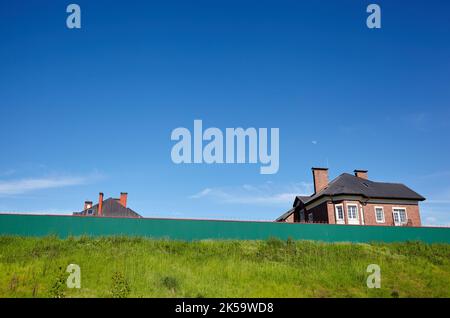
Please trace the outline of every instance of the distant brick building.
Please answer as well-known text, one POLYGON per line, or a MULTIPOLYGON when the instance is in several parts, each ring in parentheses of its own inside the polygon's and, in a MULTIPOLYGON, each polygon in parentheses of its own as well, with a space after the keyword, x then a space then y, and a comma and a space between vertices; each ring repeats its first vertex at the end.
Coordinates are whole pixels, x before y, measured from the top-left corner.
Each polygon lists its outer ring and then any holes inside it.
POLYGON ((85 201, 83 210, 79 212, 74 212, 73 215, 80 216, 94 216, 117 217, 129 217, 140 218, 141 216, 137 213, 131 209, 127 207, 128 194, 123 192, 120 196, 120 198, 110 198, 103 200, 104 194, 99 192, 99 200, 97 204, 93 205, 93 201, 85 201))
POLYGON ((297 222, 304 222, 338 224, 365 225, 404 226, 421 226, 421 220, 419 210, 419 202, 426 199, 403 184, 376 182, 368 180, 368 172, 364 170, 354 170, 354 176, 345 172, 330 182, 328 180, 328 168, 312 168, 314 184, 314 194, 310 196, 297 196, 294 201, 293 208, 282 215, 275 221, 292 223, 297 222))

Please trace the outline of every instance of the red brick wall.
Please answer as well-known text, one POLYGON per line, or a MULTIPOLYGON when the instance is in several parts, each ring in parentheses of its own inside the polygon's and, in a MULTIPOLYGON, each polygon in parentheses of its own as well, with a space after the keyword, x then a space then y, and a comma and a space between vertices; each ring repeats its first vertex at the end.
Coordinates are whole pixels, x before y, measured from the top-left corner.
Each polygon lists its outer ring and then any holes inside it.
POLYGON ((328 184, 329 183, 328 176, 328 169, 314 168, 312 170, 313 175, 314 187, 315 193, 317 193, 324 189, 328 184))
POLYGON ((421 226, 421 222, 419 210, 419 206, 416 204, 411 205, 393 204, 368 204, 363 207, 364 211, 365 225, 394 225, 393 214, 393 207, 400 207, 406 209, 407 219, 411 221, 411 226, 421 226), (377 223, 375 215, 375 207, 382 207, 384 211, 385 223, 377 223))
MULTIPOLYGON (((347 204, 357 204, 358 208, 359 218, 360 225, 389 226, 393 226, 394 224, 392 211, 393 212, 393 207, 406 208, 407 220, 410 220, 409 226, 421 226, 421 222, 418 204, 374 204, 370 203, 364 204, 359 201, 355 201, 343 200, 344 201, 325 202, 309 210, 305 211, 305 221, 308 222, 308 215, 313 212, 313 222, 322 223, 336 224, 335 211, 335 205, 343 204, 344 210, 344 224, 348 224, 347 211, 347 204), (384 223, 380 223, 376 222, 375 211, 375 207, 382 207, 384 211, 385 221, 384 223)), ((290 223, 299 222, 298 215, 297 217, 298 211, 290 215, 284 222, 290 223)))
POLYGON ((284 222, 289 223, 294 223, 295 219, 294 221, 295 213, 293 213, 287 218, 286 218, 284 222))
POLYGON ((362 226, 363 222, 361 215, 363 211, 364 225, 385 226, 394 226, 393 213, 393 207, 405 208, 407 216, 407 220, 411 220, 409 225, 414 226, 421 226, 421 222, 418 204, 375 204, 371 203, 363 204, 358 201, 339 201, 341 202, 328 203, 329 206, 328 211, 329 216, 328 218, 330 224, 335 224, 335 205, 339 204, 343 204, 344 208, 344 214, 345 224, 348 224, 347 213, 347 203, 358 204, 359 221, 362 226), (375 211, 375 207, 382 207, 384 212, 385 219, 385 223, 378 223, 376 220, 375 211))
POLYGON ((328 221, 329 224, 335 224, 336 222, 335 212, 334 205, 332 202, 327 202, 328 221))
POLYGON ((119 200, 120 204, 124 207, 127 207, 127 198, 128 194, 123 192, 120 195, 120 202, 119 200))

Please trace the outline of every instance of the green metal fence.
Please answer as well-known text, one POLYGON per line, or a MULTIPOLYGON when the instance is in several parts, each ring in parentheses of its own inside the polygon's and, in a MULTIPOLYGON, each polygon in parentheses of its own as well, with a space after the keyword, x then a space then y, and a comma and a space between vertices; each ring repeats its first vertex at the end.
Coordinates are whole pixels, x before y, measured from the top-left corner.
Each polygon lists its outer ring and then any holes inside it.
POLYGON ((289 224, 283 223, 195 220, 153 219, 110 218, 68 216, 57 216, 2 214, 0 218, 0 235, 40 236, 55 235, 64 238, 71 236, 112 236, 116 235, 135 236, 141 236, 153 238, 164 238, 178 240, 227 239, 248 240, 257 240, 275 237, 282 239, 290 238, 301 240, 313 240, 331 242, 378 242, 421 241, 429 243, 450 243, 450 228, 423 228, 401 227, 367 226, 354 226, 319 224, 289 224))

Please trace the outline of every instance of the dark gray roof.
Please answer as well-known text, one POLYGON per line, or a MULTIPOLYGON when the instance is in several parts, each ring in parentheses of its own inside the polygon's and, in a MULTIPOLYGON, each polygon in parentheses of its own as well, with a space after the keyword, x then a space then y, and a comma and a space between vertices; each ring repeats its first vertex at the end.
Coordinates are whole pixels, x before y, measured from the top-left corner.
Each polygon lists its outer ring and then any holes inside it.
MULTIPOLYGON (((119 199, 109 198, 103 201, 102 214, 103 216, 116 217, 137 217, 137 218, 141 217, 140 215, 131 209, 123 206, 119 203, 119 199)), ((88 210, 92 210, 92 215, 97 216, 98 214, 98 204, 97 204, 88 209, 75 214, 78 215, 88 215, 88 210)))
POLYGON ((402 199, 418 201, 422 201, 426 199, 419 194, 402 184, 398 183, 392 183, 376 182, 357 177, 348 173, 344 173, 329 183, 327 187, 318 193, 308 197, 300 196, 296 198, 305 204, 309 204, 318 199, 325 196, 348 195, 360 195, 367 198, 386 199, 402 199))
MULTIPOLYGON (((311 196, 296 196, 296 201, 298 200, 305 204, 307 202, 311 199, 311 196)), ((294 202, 294 206, 295 204, 297 202, 294 202)))
POLYGON ((295 212, 295 208, 293 208, 291 209, 276 219, 275 222, 279 222, 283 221, 293 213, 295 212))

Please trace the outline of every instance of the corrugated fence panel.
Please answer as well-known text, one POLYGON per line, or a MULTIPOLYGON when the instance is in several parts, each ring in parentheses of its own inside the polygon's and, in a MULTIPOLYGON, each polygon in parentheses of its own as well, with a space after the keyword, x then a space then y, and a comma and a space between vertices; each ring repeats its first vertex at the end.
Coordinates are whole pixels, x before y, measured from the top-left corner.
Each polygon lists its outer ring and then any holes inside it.
POLYGON ((314 240, 332 242, 372 242, 376 241, 387 242, 412 241, 421 241, 429 243, 450 243, 450 228, 425 228, 370 226, 354 226, 319 224, 290 224, 270 222, 249 222, 198 220, 152 219, 108 218, 68 216, 24 215, 9 214, 1 214, 0 219, 0 235, 42 236, 55 235, 62 237, 87 235, 92 236, 111 236, 115 235, 136 236, 143 236, 153 238, 163 238, 179 240, 228 239, 251 240, 257 240, 275 237, 282 239, 314 240))

